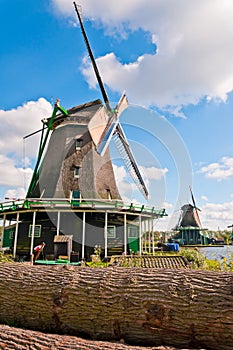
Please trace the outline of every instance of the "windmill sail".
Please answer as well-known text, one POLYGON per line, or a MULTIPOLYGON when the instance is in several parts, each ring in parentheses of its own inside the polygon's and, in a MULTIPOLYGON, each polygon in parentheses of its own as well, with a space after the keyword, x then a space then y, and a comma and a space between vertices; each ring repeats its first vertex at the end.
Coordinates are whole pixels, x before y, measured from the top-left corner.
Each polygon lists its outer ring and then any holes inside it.
POLYGON ((100 140, 100 141, 97 147, 98 152, 102 155, 103 155, 109 145, 113 135, 115 132, 119 123, 119 117, 122 112, 128 107, 128 101, 125 92, 124 92, 121 97, 114 111, 112 111, 108 122, 105 129, 102 134, 100 140))
POLYGON ((108 110, 111 110, 108 97, 103 84, 96 62, 90 46, 88 38, 85 31, 81 16, 79 9, 75 2, 73 2, 79 21, 84 39, 92 64, 98 83, 100 87, 103 98, 108 110))
POLYGON ((74 1, 75 12, 76 11, 81 28, 84 39, 92 64, 106 107, 105 117, 108 116, 107 121, 102 122, 103 116, 103 111, 99 111, 94 118, 93 123, 89 127, 90 134, 94 136, 93 140, 96 146, 97 152, 102 156, 104 155, 109 146, 111 139, 114 138, 116 145, 123 160, 132 178, 136 184, 139 189, 146 199, 148 198, 148 192, 144 181, 141 175, 129 145, 126 139, 125 135, 119 122, 119 118, 124 109, 128 107, 128 103, 127 98, 125 93, 123 93, 118 104, 117 104, 116 108, 112 110, 110 104, 104 85, 102 80, 93 54, 87 37, 81 17, 80 11, 77 6, 74 1), (97 129, 103 131, 97 135, 97 129), (98 121, 100 121, 100 125, 98 127, 98 121))
POLYGON ((94 115, 90 121, 88 125, 88 129, 91 135, 93 141, 97 149, 98 143, 99 145, 101 141, 101 137, 107 126, 108 122, 108 115, 106 111, 106 108, 102 105, 97 111, 94 115))
POLYGON ((146 187, 145 183, 141 175, 138 167, 131 150, 125 135, 122 129, 120 124, 118 124, 117 127, 117 131, 114 136, 114 140, 117 148, 123 160, 125 165, 138 188, 145 198, 148 199, 148 191, 146 187))

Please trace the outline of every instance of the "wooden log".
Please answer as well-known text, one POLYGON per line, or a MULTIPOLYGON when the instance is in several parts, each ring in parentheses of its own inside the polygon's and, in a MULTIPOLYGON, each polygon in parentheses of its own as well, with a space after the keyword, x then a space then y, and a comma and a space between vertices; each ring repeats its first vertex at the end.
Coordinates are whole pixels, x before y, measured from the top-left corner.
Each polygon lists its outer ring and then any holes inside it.
POLYGON ((92 339, 105 340, 118 340, 123 339, 128 343, 140 345, 155 346, 164 345, 185 348, 201 348, 224 350, 231 350, 233 342, 233 274, 221 272, 173 269, 113 268, 94 269, 86 267, 78 267, 66 265, 60 266, 34 266, 21 263, 11 264, 1 264, 0 273, 0 323, 37 330, 88 337, 92 339))
POLYGON ((132 346, 125 344, 121 341, 117 342, 113 342, 88 340, 73 336, 52 334, 44 333, 36 331, 22 329, 0 324, 0 349, 5 350, 14 350, 18 349, 23 350, 33 349, 42 350, 76 350, 144 350, 179 350, 173 347, 162 346, 154 347, 138 347, 132 346))

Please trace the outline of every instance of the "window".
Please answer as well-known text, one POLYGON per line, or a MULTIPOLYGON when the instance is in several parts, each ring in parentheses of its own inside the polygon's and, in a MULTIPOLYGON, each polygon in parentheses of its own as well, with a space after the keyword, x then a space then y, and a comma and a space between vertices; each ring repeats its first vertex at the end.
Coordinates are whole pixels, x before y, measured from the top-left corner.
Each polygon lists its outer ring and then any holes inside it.
POLYGON ((138 236, 138 227, 136 226, 129 226, 128 229, 128 238, 137 238, 138 236))
POLYGON ((72 199, 81 199, 81 192, 78 190, 73 190, 72 193, 72 199))
POLYGON ((75 165, 74 172, 74 176, 75 178, 79 178, 80 174, 80 167, 76 166, 75 165))
POLYGON ((82 146, 82 139, 77 139, 75 140, 76 150, 80 150, 82 146))
MULTIPOLYGON (((35 225, 34 236, 35 237, 41 237, 41 225, 35 225)), ((32 231, 33 225, 31 225, 30 224, 29 229, 28 237, 32 237, 32 231)))
POLYGON ((108 200, 112 200, 112 198, 111 194, 110 189, 106 189, 107 193, 107 198, 108 200))
POLYGON ((116 226, 107 226, 107 238, 116 238, 116 226))

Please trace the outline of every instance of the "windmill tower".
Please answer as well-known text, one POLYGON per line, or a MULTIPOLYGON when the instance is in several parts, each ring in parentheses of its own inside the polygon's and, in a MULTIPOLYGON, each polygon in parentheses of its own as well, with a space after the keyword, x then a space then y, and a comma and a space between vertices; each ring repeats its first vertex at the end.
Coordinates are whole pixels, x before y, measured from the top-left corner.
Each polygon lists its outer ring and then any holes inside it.
MULTIPOLYGON (((105 109, 100 100, 98 100, 75 107, 67 111, 67 114, 60 113, 52 120, 51 125, 52 132, 46 152, 43 159, 38 158, 38 167, 36 167, 28 191, 27 198, 78 198, 86 199, 90 198, 115 199, 121 199, 117 188, 110 156, 109 148, 106 149, 103 155, 99 154, 96 148, 96 142, 102 135, 106 122, 107 115, 105 109), (96 119, 98 119, 98 124, 96 125, 96 119)), ((55 108, 59 107, 57 102, 55 108)), ((43 152, 39 151, 40 155, 43 152)), ((50 119, 47 123, 49 125, 50 119)))
POLYGON ((59 100, 55 103, 53 112, 50 118, 42 120, 41 138, 37 160, 25 200, 15 203, 7 203, 0 208, 0 216, 4 221, 5 239, 9 231, 6 225, 7 219, 16 222, 14 234, 11 233, 12 239, 5 240, 12 248, 14 256, 21 254, 33 255, 33 247, 42 242, 46 243, 44 251, 48 258, 52 256, 56 259, 60 255, 71 260, 71 252, 75 251, 83 259, 89 259, 96 245, 100 246, 105 257, 117 252, 121 254, 131 251, 142 253, 143 230, 152 225, 153 220, 166 215, 164 209, 157 210, 153 207, 131 203, 127 204, 122 201, 116 183, 109 149, 110 141, 114 140, 127 169, 144 197, 148 199, 148 191, 130 147, 120 123, 120 115, 128 107, 128 101, 124 92, 116 106, 112 108, 97 67, 82 21, 78 6, 74 3, 84 39, 103 98, 103 104, 100 99, 65 110, 60 104, 59 100))
POLYGON ((174 230, 177 232, 173 238, 181 244, 183 245, 187 245, 208 244, 208 238, 206 234, 207 229, 203 229, 201 223, 198 212, 200 209, 196 205, 193 193, 190 186, 191 200, 192 198, 192 204, 186 204, 181 207, 181 213, 177 224, 174 230))

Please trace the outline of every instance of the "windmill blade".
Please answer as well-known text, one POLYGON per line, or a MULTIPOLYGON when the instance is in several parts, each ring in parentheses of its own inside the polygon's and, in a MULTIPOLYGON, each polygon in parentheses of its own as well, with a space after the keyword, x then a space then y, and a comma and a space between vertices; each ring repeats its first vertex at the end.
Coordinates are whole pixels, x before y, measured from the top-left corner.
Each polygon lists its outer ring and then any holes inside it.
POLYGON ((120 124, 118 123, 116 127, 116 132, 114 135, 114 140, 117 148, 132 178, 140 191, 145 198, 148 199, 148 191, 145 184, 133 155, 125 135, 122 129, 120 124))
POLYGON ((201 211, 196 205, 194 197, 192 191, 191 186, 189 186, 192 200, 194 208, 197 210, 201 211))
POLYGON ((119 120, 114 114, 110 119, 102 135, 101 136, 99 145, 97 147, 97 152, 102 156, 103 156, 110 143, 111 139, 115 132, 118 124, 119 124, 119 120))
POLYGON ((103 155, 109 145, 113 135, 114 134, 119 123, 119 118, 121 114, 128 106, 128 101, 125 92, 124 92, 121 97, 114 111, 111 112, 108 122, 105 128, 100 137, 99 142, 97 146, 97 150, 99 154, 103 155))
POLYGON ((190 185, 190 190, 193 204, 194 210, 194 217, 200 228, 201 227, 202 227, 200 219, 198 214, 198 210, 201 211, 196 205, 194 197, 192 191, 192 190, 190 185))
POLYGON ((87 36, 85 30, 81 16, 80 10, 80 6, 78 7, 75 2, 73 2, 75 10, 77 14, 81 29, 83 35, 84 41, 86 45, 88 53, 90 57, 95 74, 101 91, 104 101, 108 110, 111 111, 111 109, 109 101, 103 82, 99 73, 99 72, 94 56, 87 36))
POLYGON ((115 109, 116 112, 118 116, 119 117, 123 111, 127 108, 128 108, 128 101, 125 91, 124 91, 115 109))
POLYGON ((74 6, 80 25, 83 36, 91 62, 102 94, 106 107, 109 113, 109 118, 107 123, 100 137, 99 136, 99 141, 97 146, 97 150, 99 154, 103 155, 109 145, 109 144, 119 122, 119 117, 123 110, 128 107, 128 103, 125 92, 122 96, 115 110, 112 110, 110 104, 104 85, 97 66, 86 32, 84 27, 83 22, 81 17, 80 6, 78 7, 75 2, 73 2, 74 6))
POLYGON ((98 145, 99 145, 102 139, 101 137, 103 134, 107 126, 109 117, 105 107, 102 105, 93 116, 88 124, 88 129, 94 143, 98 150, 98 145))

